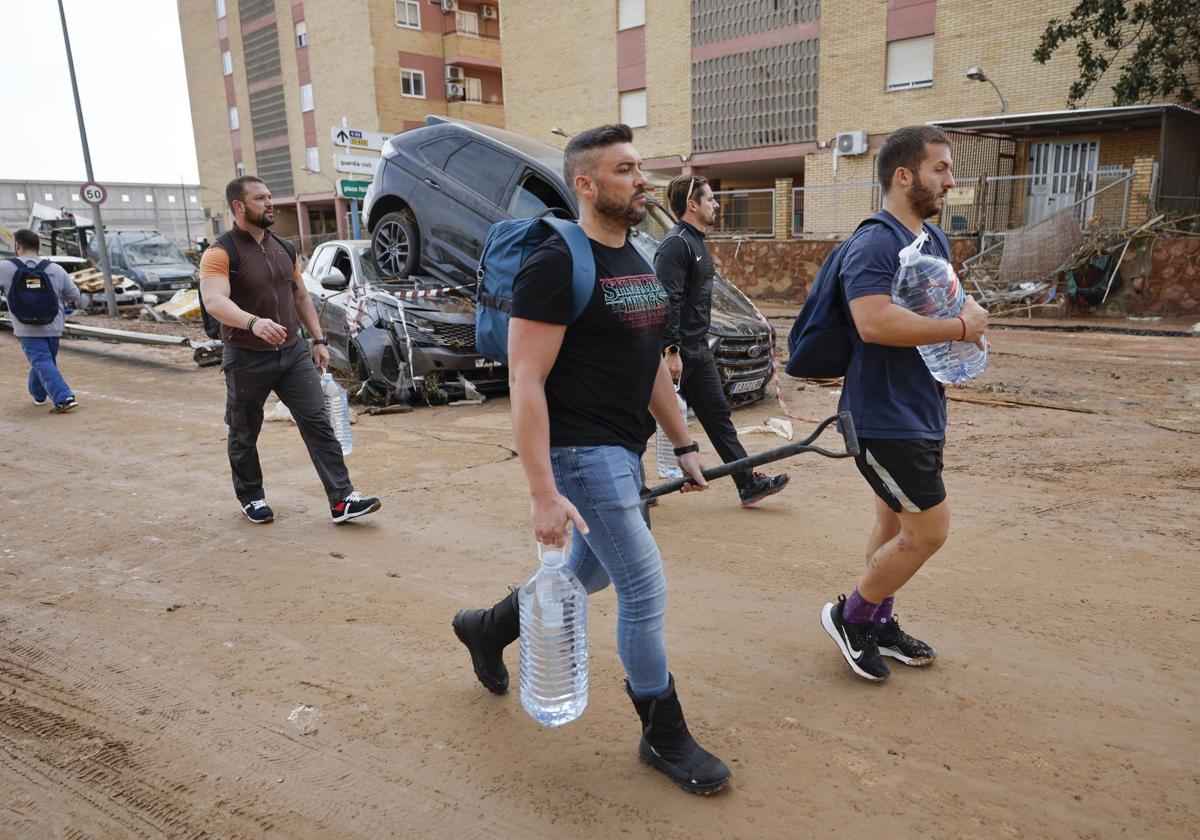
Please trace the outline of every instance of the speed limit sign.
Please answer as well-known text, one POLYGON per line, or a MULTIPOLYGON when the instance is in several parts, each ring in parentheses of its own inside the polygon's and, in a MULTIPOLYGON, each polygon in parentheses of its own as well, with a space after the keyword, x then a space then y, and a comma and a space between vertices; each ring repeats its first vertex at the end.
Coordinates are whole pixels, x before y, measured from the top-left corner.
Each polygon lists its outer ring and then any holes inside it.
POLYGON ((107 195, 106 189, 100 184, 93 182, 89 182, 82 185, 80 189, 80 195, 85 202, 93 206, 97 206, 102 204, 106 201, 107 195))

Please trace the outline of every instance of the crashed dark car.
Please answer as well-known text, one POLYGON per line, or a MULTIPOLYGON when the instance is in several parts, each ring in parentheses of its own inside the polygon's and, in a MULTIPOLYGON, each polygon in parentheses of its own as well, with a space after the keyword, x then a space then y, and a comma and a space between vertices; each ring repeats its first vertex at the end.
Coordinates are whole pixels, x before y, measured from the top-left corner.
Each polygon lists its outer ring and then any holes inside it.
MULTIPOLYGON (((371 254, 383 277, 427 276, 446 286, 473 283, 486 235, 493 223, 510 218, 531 218, 553 210, 577 219, 577 205, 562 176, 562 152, 553 147, 498 128, 429 116, 426 125, 394 136, 386 143, 364 202, 363 220, 371 234, 371 254)), ((762 398, 773 371, 770 350, 774 338, 772 329, 759 318, 747 297, 718 273, 713 285, 711 330, 708 338, 731 406, 751 403, 762 398)), ((674 221, 661 205, 653 207, 648 221, 629 234, 649 258, 674 221)))
POLYGON ((413 277, 403 280, 380 277, 369 254, 370 243, 364 240, 326 242, 317 247, 302 274, 330 347, 331 366, 363 382, 386 402, 421 400, 433 404, 504 391, 507 385, 507 369, 482 357, 475 349, 475 304, 467 292, 427 294, 440 284, 429 278, 413 277))

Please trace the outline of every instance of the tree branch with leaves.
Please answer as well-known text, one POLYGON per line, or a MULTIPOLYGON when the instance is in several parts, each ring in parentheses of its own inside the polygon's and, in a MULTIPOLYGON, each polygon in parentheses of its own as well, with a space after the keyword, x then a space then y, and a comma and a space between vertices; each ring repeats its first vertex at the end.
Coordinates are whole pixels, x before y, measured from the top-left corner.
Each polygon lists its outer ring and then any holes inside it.
POLYGON ((1071 108, 1086 101, 1111 70, 1118 74, 1111 86, 1114 105, 1127 105, 1166 100, 1194 107, 1200 104, 1200 2, 1196 0, 1080 0, 1066 20, 1051 19, 1032 57, 1039 63, 1046 64, 1056 51, 1074 41, 1080 74, 1068 91, 1068 104, 1071 108))

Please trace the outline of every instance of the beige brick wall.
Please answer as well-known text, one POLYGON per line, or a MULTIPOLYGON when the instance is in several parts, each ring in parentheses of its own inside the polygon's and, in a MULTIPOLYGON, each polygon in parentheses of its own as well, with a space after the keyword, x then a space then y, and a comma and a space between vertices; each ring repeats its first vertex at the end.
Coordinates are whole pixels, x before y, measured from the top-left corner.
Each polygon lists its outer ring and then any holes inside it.
MULTIPOLYGON (((874 134, 886 133, 900 126, 933 120, 999 114, 999 103, 992 86, 964 78, 969 67, 981 66, 1009 100, 1008 114, 1066 108, 1067 88, 1077 77, 1077 65, 1071 46, 1059 51, 1047 65, 1038 65, 1031 57, 1049 18, 1066 16, 1076 0, 1010 0, 985 7, 960 0, 940 0, 936 9, 933 85, 925 89, 885 92, 887 40, 886 36, 887 0, 869 0, 861 3, 822 3, 818 136, 826 140, 843 131, 866 130, 874 134)), ((1088 104, 1094 106, 1111 105, 1111 96, 1099 90, 1088 104)))
MULTIPOLYGON (((503 5, 501 17, 507 127, 515 132, 562 147, 567 141, 548 132, 556 126, 569 133, 620 120, 617 81, 617 5, 615 0, 585 4, 569 4, 556 0, 526 0, 503 5)), ((635 144, 644 159, 690 153, 691 144, 691 43, 690 0, 658 0, 648 5, 646 31, 647 127, 635 129, 635 144)))
MULTIPOLYGON (((446 114, 444 99, 435 100, 410 98, 401 95, 399 52, 443 57, 443 36, 438 33, 396 26, 394 3, 369 0, 370 54, 365 56, 371 63, 370 72, 364 67, 359 68, 359 75, 373 78, 378 111, 379 130, 387 132, 403 130, 405 122, 423 122, 427 114, 446 114)), ((439 89, 444 83, 444 76, 436 76, 426 73, 426 92, 439 89)), ((421 6, 422 18, 441 15, 439 7, 423 2, 421 6)))

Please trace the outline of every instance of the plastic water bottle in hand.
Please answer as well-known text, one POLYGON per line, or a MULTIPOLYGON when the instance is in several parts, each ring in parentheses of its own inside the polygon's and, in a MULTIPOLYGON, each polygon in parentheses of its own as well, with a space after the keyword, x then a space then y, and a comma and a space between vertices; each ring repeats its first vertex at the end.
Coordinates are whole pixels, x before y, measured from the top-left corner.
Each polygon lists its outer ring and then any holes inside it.
MULTIPOLYGON (((674 445, 663 429, 658 423, 655 443, 656 465, 659 478, 674 479, 683 477, 683 472, 674 453, 674 445)), ((687 422, 687 405, 676 385, 676 401, 686 428, 687 422)))
MULTIPOLYGON (((893 302, 917 314, 929 317, 958 319, 965 302, 966 294, 951 264, 945 260, 921 253, 921 248, 929 238, 927 232, 922 231, 911 244, 899 251, 900 267, 893 282, 892 293, 893 302)), ((935 344, 922 345, 917 348, 934 378, 944 384, 954 384, 974 378, 986 370, 988 363, 988 349, 981 350, 972 342, 949 341, 935 344)))
POLYGON ((331 373, 325 372, 321 379, 321 387, 324 397, 326 409, 335 435, 341 446, 343 456, 352 453, 352 442, 350 416, 347 393, 345 389, 334 380, 331 373))
POLYGON ((540 569, 518 592, 520 624, 520 694, 523 707, 542 727, 556 727, 570 722, 582 713, 588 702, 588 594, 579 579, 566 568, 564 549, 539 546, 540 569))

